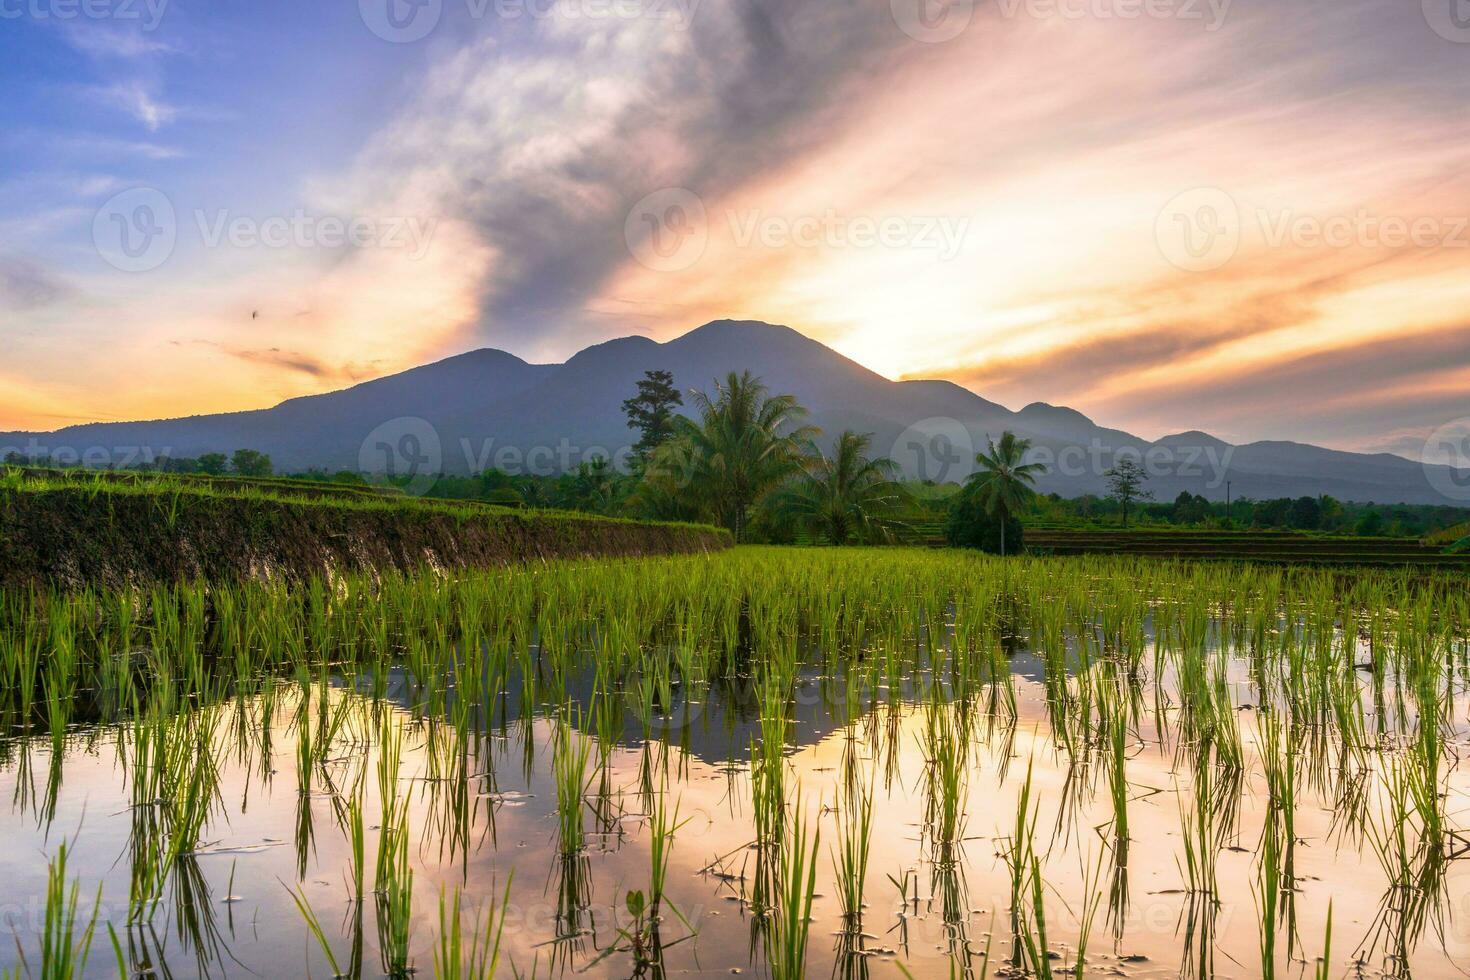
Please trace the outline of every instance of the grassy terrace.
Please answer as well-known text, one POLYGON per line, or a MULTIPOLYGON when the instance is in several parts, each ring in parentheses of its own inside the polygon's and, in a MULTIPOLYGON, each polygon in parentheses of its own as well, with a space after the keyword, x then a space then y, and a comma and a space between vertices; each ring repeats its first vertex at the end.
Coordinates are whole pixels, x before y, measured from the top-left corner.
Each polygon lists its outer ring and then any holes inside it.
POLYGON ((50 471, 12 468, 0 475, 0 587, 46 583, 72 587, 94 583, 108 586, 185 580, 277 577, 298 581, 337 571, 484 567, 528 560, 585 557, 633 557, 715 551, 730 545, 727 532, 702 525, 649 523, 553 511, 526 511, 483 504, 426 500, 367 488, 286 480, 50 471))
MULTIPOLYGON (((1470 571, 1470 550, 1460 544, 1470 532, 1470 524, 1448 529, 1425 538, 1368 537, 1265 530, 1226 530, 1162 527, 1073 527, 1027 524, 1025 531, 1026 551, 1036 555, 1138 555, 1170 559, 1235 560, 1290 564, 1377 566, 1416 566, 1470 571)), ((896 536, 902 543, 940 548, 945 545, 943 520, 909 520, 896 536)))
POLYGON ((1409 565, 1470 570, 1470 554, 1449 554, 1442 547, 1408 538, 1354 537, 1259 531, 1190 530, 1104 530, 1045 528, 1027 528, 1026 547, 1034 553, 1065 555, 1094 554, 1125 554, 1172 558, 1218 559, 1292 563, 1375 565, 1409 565))
POLYGON ((180 489, 209 490, 232 494, 255 492, 311 499, 326 497, 409 501, 413 500, 394 487, 380 487, 280 477, 246 477, 230 475, 155 473, 132 470, 105 471, 80 468, 60 469, 26 466, 0 466, 0 476, 6 486, 56 485, 115 488, 133 488, 156 493, 180 489))

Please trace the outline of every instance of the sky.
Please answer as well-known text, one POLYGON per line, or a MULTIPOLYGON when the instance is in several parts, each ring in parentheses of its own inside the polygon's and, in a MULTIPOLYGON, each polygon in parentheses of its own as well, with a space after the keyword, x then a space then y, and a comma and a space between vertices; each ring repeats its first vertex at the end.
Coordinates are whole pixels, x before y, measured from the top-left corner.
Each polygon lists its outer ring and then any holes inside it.
POLYGON ((1275 437, 1418 457, 1429 433, 1470 413, 1470 0, 477 0, 0 0, 0 254, 0 430, 47 430, 82 421, 157 418, 262 407, 487 345, 536 361, 560 361, 588 344, 632 333, 666 340, 714 318, 760 319, 793 326, 890 378, 947 377, 1000 404, 1059 403, 1148 438, 1200 428, 1237 443, 1275 437))

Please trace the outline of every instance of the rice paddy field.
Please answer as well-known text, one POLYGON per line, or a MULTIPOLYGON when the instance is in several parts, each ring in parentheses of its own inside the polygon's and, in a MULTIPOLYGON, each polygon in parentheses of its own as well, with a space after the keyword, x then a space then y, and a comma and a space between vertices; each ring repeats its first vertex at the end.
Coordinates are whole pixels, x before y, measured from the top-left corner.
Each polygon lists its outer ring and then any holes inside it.
POLYGON ((1248 530, 1115 529, 1039 528, 1026 531, 1026 546, 1034 552, 1051 555, 1122 554, 1168 559, 1227 560, 1267 563, 1430 568, 1470 571, 1470 553, 1459 553, 1448 547, 1464 533, 1449 537, 1443 532, 1425 540, 1397 537, 1358 537, 1248 530))
POLYGON ((1470 590, 1462 573, 1175 562, 1118 555, 1004 560, 919 549, 737 549, 706 556, 551 564, 473 572, 341 576, 302 584, 198 584, 114 592, 10 591, 0 605, 0 974, 42 977, 674 977, 1460 977, 1470 956, 1470 776, 1459 762, 1470 740, 1470 590))

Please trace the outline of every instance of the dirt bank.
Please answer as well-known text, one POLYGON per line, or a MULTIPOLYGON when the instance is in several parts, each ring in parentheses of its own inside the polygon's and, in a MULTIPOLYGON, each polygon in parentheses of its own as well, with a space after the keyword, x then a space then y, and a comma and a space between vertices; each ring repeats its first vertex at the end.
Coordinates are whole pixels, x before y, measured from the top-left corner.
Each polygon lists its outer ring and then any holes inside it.
POLYGON ((626 522, 589 516, 510 511, 489 508, 383 504, 365 505, 323 500, 289 500, 210 493, 118 493, 59 488, 0 493, 0 588, 49 583, 68 588, 90 585, 113 586, 203 578, 277 577, 293 581, 336 571, 406 570, 430 564, 447 570, 576 557, 632 557, 710 552, 731 546, 726 531, 701 526, 626 522))

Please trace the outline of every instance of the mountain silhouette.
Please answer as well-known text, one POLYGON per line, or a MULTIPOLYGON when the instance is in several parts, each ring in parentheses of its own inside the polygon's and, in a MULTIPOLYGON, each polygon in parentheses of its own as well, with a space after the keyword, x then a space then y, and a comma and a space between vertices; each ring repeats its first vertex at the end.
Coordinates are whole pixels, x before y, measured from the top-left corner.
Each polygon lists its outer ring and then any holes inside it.
POLYGON ((532 364, 501 350, 478 350, 334 392, 288 400, 268 409, 167 420, 77 425, 48 433, 0 433, 0 452, 76 454, 128 464, 143 455, 182 458, 249 447, 271 454, 278 471, 378 469, 406 432, 419 465, 463 475, 491 465, 514 472, 557 473, 595 455, 624 452, 637 438, 626 426, 621 404, 647 369, 670 370, 692 413, 689 390, 710 390, 731 371, 750 370, 775 393, 793 393, 828 440, 845 428, 873 434, 873 451, 893 457, 909 476, 949 483, 971 473, 974 453, 1008 428, 1033 441, 1037 457, 1049 467, 1038 489, 1070 496, 1106 492, 1105 470, 1124 452, 1142 459, 1151 475, 1146 485, 1158 499, 1171 499, 1183 490, 1223 500, 1228 482, 1235 499, 1327 494, 1358 502, 1452 504, 1434 486, 1470 484, 1467 473, 1430 481, 1430 467, 1390 454, 1363 455, 1286 442, 1263 442, 1234 446, 1200 431, 1186 431, 1153 442, 1097 424, 1077 410, 1038 402, 1014 412, 950 382, 934 380, 891 381, 790 328, 756 321, 719 320, 664 343, 631 336, 585 348, 563 364, 532 364))

